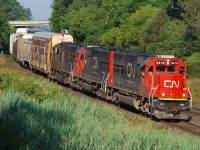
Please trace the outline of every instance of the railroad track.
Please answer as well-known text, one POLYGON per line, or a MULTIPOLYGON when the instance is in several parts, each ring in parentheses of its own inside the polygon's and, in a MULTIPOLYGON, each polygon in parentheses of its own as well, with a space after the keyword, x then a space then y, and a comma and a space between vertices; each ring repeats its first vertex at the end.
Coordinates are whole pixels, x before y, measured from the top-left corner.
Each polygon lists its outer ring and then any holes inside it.
POLYGON ((177 129, 188 133, 192 133, 194 135, 200 136, 200 126, 187 122, 173 122, 161 121, 161 123, 171 128, 177 129))
POLYGON ((190 112, 191 112, 191 114, 196 116, 200 116, 200 108, 194 107, 193 107, 190 112))

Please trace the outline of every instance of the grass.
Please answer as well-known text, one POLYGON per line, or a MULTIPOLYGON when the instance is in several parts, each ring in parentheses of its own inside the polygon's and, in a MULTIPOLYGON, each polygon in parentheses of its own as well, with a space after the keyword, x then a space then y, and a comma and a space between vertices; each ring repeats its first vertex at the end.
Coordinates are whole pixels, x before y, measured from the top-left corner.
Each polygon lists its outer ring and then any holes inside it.
POLYGON ((200 86, 199 82, 200 84, 200 79, 198 78, 190 78, 192 79, 188 79, 191 81, 190 86, 191 93, 193 98, 193 103, 198 106, 200 107, 200 86))
POLYGON ((0 95, 1 103, 0 121, 1 119, 0 130, 1 134, 0 136, 1 144, 0 148, 5 149, 82 149, 148 149, 198 149, 198 139, 191 136, 184 135, 180 136, 172 131, 163 129, 159 130, 153 129, 153 125, 147 122, 145 125, 143 120, 135 126, 126 120, 121 113, 117 113, 110 108, 102 108, 97 105, 90 102, 85 99, 75 100, 70 96, 62 95, 57 100, 49 98, 41 103, 36 103, 20 94, 12 91, 8 91, 0 95))
POLYGON ((27 72, 9 65, 0 67, 0 139, 0 149, 49 149, 47 150, 62 149, 115 149, 119 150, 130 149, 159 149, 186 149, 188 150, 199 149, 199 139, 195 137, 177 133, 158 125, 153 125, 149 120, 142 120, 138 118, 129 120, 121 113, 108 106, 101 107, 97 104, 91 102, 84 98, 77 99, 67 94, 63 94, 61 90, 57 85, 37 76, 28 74, 27 72))

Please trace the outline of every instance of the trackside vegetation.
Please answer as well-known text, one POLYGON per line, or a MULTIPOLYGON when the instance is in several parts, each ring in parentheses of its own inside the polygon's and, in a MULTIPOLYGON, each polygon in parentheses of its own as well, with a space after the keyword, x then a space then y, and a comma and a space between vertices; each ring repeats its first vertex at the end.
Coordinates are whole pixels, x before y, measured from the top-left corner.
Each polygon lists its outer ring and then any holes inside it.
POLYGON ((53 0, 52 6, 51 25, 53 31, 60 32, 62 28, 67 28, 77 42, 80 43, 89 45, 93 44, 94 45, 110 46, 128 49, 144 49, 149 52, 153 52, 157 54, 166 54, 175 55, 178 57, 190 56, 195 53, 199 53, 200 47, 200 9, 199 0, 147 0, 149 1, 141 0, 86 0, 82 1, 66 0, 53 0))
POLYGON ((122 113, 108 106, 101 106, 98 104, 92 102, 83 97, 78 99, 67 93, 63 93, 61 88, 56 84, 45 79, 32 74, 29 71, 18 68, 11 63, 5 62, 4 63, 0 62, 0 142, 1 140, 0 149, 53 149, 107 149, 105 150, 114 149, 174 149, 186 149, 188 150, 199 149, 199 139, 195 137, 184 134, 177 133, 160 125, 154 124, 147 120, 136 118, 127 119, 122 113))
POLYGON ((138 49, 146 50, 148 52, 164 55, 174 55, 179 58, 184 58, 189 65, 189 72, 192 77, 200 77, 199 59, 200 43, 200 5, 199 0, 147 0, 149 1, 141 0, 86 0, 82 1, 64 0, 53 0, 52 4, 51 29, 55 32, 59 32, 65 27, 73 37, 76 42, 86 45, 96 45, 114 47, 129 49, 133 50, 138 49))

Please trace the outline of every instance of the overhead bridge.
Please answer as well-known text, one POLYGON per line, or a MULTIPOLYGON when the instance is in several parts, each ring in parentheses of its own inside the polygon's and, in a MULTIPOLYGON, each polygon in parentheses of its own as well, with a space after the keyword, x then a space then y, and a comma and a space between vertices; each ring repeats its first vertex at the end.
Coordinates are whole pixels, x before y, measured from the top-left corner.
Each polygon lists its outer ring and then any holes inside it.
POLYGON ((50 21, 9 21, 9 24, 12 26, 20 27, 29 26, 49 26, 50 21))

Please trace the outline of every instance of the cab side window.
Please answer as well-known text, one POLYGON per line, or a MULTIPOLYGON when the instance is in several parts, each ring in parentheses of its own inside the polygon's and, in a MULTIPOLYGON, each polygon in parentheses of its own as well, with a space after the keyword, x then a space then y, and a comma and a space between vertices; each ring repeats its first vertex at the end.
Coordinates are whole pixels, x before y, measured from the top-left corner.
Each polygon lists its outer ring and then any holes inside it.
POLYGON ((165 71, 165 66, 157 66, 156 69, 156 71, 159 71, 157 72, 161 71, 163 71, 161 72, 165 71))
POLYGON ((98 69, 98 58, 97 57, 93 57, 93 69, 98 69))
POLYGON ((185 73, 185 69, 182 65, 180 68, 180 74, 184 74, 185 73))
POLYGON ((136 69, 135 64, 129 63, 128 63, 127 66, 127 77, 131 78, 135 78, 135 67, 136 69))
POLYGON ((128 63, 127 66, 127 76, 130 78, 132 76, 133 72, 133 67, 131 63, 128 63))
POLYGON ((80 60, 84 60, 84 54, 81 54, 80 56, 80 60))
POLYGON ((153 73, 153 66, 148 66, 148 71, 149 73, 153 73))

